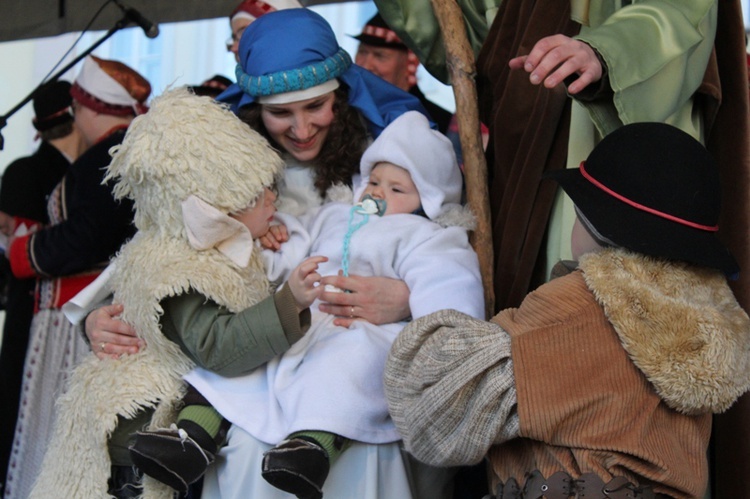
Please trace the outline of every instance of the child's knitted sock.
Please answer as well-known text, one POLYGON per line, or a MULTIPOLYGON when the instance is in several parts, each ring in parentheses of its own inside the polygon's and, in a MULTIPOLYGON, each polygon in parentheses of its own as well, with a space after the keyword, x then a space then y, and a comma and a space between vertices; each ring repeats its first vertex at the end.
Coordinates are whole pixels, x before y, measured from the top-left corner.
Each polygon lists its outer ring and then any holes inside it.
POLYGON ((177 427, 185 429, 203 448, 210 449, 213 447, 213 451, 224 443, 226 436, 226 421, 217 410, 211 406, 193 405, 187 405, 180 412, 177 419, 177 427), (211 440, 213 445, 206 441, 207 438, 211 440))
POLYGON ((310 440, 319 445, 328 453, 330 465, 332 465, 339 457, 351 444, 352 440, 330 432, 309 430, 292 433, 287 439, 300 438, 310 440))
POLYGON ((186 393, 182 400, 184 404, 177 417, 177 427, 185 430, 203 448, 214 452, 226 442, 227 433, 231 425, 209 402, 202 394, 191 385, 187 383, 186 393))

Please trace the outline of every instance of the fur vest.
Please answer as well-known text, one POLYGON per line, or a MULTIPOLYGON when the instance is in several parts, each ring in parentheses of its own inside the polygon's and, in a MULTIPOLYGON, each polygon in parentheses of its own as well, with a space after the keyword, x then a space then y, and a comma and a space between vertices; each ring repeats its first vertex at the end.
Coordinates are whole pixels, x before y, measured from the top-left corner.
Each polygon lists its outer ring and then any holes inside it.
POLYGON ((546 284, 526 298, 520 308, 503 311, 493 320, 511 335, 521 437, 492 448, 488 455, 493 471, 502 482, 512 477, 522 483, 526 474, 538 468, 545 477, 562 470, 574 476, 593 471, 605 481, 620 475, 634 483, 654 486, 655 492, 682 498, 703 497, 708 475, 706 453, 710 436, 711 414, 724 411, 750 387, 750 320, 738 304, 721 272, 653 258, 620 250, 610 249, 581 258, 580 270, 546 284))
MULTIPOLYGON (((93 498, 106 497, 111 464, 107 444, 108 437, 115 429, 119 416, 131 418, 144 408, 155 408, 150 427, 166 427, 175 420, 177 404, 185 391, 182 376, 194 367, 178 346, 162 335, 159 324, 161 312, 160 302, 163 298, 187 292, 191 288, 233 312, 238 312, 260 301, 269 295, 269 286, 259 253, 254 252, 247 268, 240 268, 214 249, 199 252, 190 247, 186 240, 140 232, 125 246, 115 260, 116 269, 112 279, 116 303, 124 303, 125 309, 122 318, 134 327, 147 346, 138 353, 115 360, 100 360, 93 354, 72 372, 66 393, 59 399, 60 416, 39 477, 31 495, 36 498, 63 497, 93 498)), ((173 491, 164 485, 145 477, 143 498, 171 498, 173 491)))

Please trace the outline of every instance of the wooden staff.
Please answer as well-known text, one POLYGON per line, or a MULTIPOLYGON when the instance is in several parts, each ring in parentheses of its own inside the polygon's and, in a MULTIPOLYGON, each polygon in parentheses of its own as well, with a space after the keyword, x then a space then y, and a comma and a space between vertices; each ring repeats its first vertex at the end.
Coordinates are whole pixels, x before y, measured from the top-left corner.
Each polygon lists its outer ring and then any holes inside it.
POLYGON ((446 52, 446 63, 453 87, 456 105, 456 113, 463 158, 468 205, 476 216, 477 225, 471 236, 471 243, 478 255, 484 288, 486 319, 494 316, 494 289, 493 285, 494 259, 487 180, 487 168, 481 136, 481 131, 478 113, 478 101, 475 80, 476 73, 474 55, 468 40, 461 10, 455 0, 430 0, 442 33, 446 52))

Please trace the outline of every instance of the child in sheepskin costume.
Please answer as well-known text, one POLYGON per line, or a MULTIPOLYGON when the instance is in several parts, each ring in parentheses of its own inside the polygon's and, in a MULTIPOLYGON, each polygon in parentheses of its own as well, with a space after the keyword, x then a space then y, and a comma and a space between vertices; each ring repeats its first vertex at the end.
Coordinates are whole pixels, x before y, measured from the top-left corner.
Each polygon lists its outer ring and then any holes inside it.
POLYGON ((750 386, 750 320, 728 286, 727 277, 738 273, 738 264, 716 237, 720 208, 718 167, 706 149, 695 139, 675 127, 661 123, 638 123, 622 126, 603 139, 579 167, 550 173, 576 205, 577 217, 570 240, 577 267, 530 293, 518 308, 505 309, 487 323, 454 311, 442 311, 412 322, 394 343, 384 373, 389 406, 409 452, 422 461, 440 466, 468 465, 488 459, 494 497, 674 498, 704 498, 708 477, 707 451, 713 414, 728 409, 750 386))
MULTIPOLYGON (((354 197, 360 203, 328 203, 315 216, 301 219, 280 212, 276 217, 285 225, 290 237, 278 252, 264 251, 271 282, 282 281, 299 262, 311 255, 326 256, 319 269, 321 275, 335 275, 341 270, 364 276, 380 276, 403 280, 409 285, 411 314, 416 318, 444 308, 451 308, 481 319, 484 313, 483 291, 477 256, 469 244, 467 230, 474 218, 460 204, 462 179, 450 141, 434 129, 420 112, 407 112, 392 122, 365 152, 361 164, 362 182, 355 188, 354 197)), ((383 366, 390 346, 406 322, 378 325, 359 320, 347 328, 334 324, 335 317, 319 312, 313 305, 311 330, 289 350, 249 375, 227 379, 199 368, 186 377, 226 419, 264 443, 279 444, 264 455, 261 475, 274 486, 302 497, 321 497, 330 467, 351 441, 374 443, 396 442, 401 438, 388 414, 382 383, 383 366)), ((257 483, 252 485, 257 497, 277 497, 279 490, 258 488, 257 483)), ((261 469, 248 469, 256 475, 261 469)))
MULTIPOLYGON (((197 97, 184 88, 171 91, 154 100, 150 112, 134 120, 122 145, 115 149, 106 179, 117 179, 115 195, 134 199, 137 233, 116 257, 113 277, 114 301, 125 304, 124 320, 133 326, 146 345, 138 354, 100 361, 93 354, 72 373, 68 391, 60 401, 61 416, 32 496, 39 498, 60 497, 85 498, 138 495, 139 477, 126 474, 131 470, 127 450, 129 433, 144 426, 169 427, 186 388, 182 377, 197 364, 228 376, 247 372, 287 349, 302 336, 305 304, 297 301, 290 285, 271 297, 262 259, 252 240, 266 231, 274 211, 272 187, 283 164, 264 139, 237 119, 229 110, 207 97, 197 97)), ((171 498, 174 491, 155 480, 144 479, 143 497, 171 498)))

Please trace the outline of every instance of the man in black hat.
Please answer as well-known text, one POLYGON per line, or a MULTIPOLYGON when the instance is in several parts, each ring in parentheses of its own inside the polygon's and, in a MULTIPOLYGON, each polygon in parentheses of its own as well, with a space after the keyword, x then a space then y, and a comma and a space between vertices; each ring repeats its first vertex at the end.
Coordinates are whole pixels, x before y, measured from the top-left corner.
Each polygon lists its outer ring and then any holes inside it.
MULTIPOLYGON (((48 224, 47 198, 66 172, 69 166, 79 155, 84 147, 81 135, 74 123, 71 107, 70 83, 63 81, 55 81, 40 88, 33 98, 34 116, 33 124, 42 143, 34 154, 16 160, 7 166, 0 183, 0 226, 13 216, 28 220, 30 224, 48 224)), ((5 308, 6 312, 0 352, 0 398, 5 406, 0 413, 0 476, 5 479, 12 443, 19 401, 23 366, 33 312, 35 279, 18 279, 12 276, 7 259, 3 253, 0 264, 7 283, 5 308)))
POLYGON ((450 112, 428 100, 418 87, 416 83, 416 73, 419 62, 416 56, 385 23, 381 15, 377 14, 367 22, 361 34, 353 37, 360 42, 355 58, 355 63, 394 85, 408 92, 418 98, 438 126, 439 131, 444 134, 447 132, 452 116, 450 112))
POLYGON ((579 167, 550 173, 575 203, 577 218, 571 238, 573 254, 578 261, 573 270, 532 291, 517 308, 505 309, 487 323, 448 309, 414 321, 402 331, 391 349, 384 376, 389 408, 409 452, 430 465, 450 466, 487 460, 496 498, 569 497, 662 499, 705 496, 708 480, 707 454, 713 414, 727 410, 750 386, 750 319, 735 298, 726 280, 738 276, 738 264, 716 236, 720 205, 718 166, 705 148, 687 133, 663 123, 636 123, 620 127, 602 140, 579 167))

